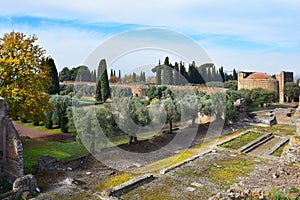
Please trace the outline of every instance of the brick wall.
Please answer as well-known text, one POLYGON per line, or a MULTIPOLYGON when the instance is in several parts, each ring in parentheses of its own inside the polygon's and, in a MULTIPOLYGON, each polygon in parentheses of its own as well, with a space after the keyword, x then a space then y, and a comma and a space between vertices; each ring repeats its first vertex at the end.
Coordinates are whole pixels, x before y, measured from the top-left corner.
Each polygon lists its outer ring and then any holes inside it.
POLYGON ((4 99, 0 97, 0 155, 0 178, 5 177, 9 182, 13 182, 17 178, 23 176, 23 163, 22 154, 23 150, 21 141, 19 139, 19 135, 10 119, 9 119, 7 111, 7 105, 4 99))

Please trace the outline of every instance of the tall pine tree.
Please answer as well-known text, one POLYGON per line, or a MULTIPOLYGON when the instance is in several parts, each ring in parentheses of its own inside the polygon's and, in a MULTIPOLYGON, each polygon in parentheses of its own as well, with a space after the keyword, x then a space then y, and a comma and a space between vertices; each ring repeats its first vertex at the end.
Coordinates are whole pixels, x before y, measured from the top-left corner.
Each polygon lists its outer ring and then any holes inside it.
POLYGON ((101 101, 105 102, 109 97, 110 95, 109 80, 108 82, 107 66, 106 61, 107 60, 103 59, 99 62, 98 70, 98 74, 96 90, 96 97, 95 97, 97 101, 101 101), (101 95, 101 100, 100 98, 101 95))
POLYGON ((181 60, 180 65, 180 70, 179 68, 180 74, 180 79, 179 84, 182 85, 186 85, 184 84, 188 83, 187 78, 187 74, 186 69, 183 62, 181 60))
POLYGON ((233 69, 233 80, 238 80, 238 75, 235 69, 233 69))
POLYGON ((136 77, 136 73, 134 71, 132 77, 132 82, 135 83, 137 82, 136 77))
POLYGON ((146 75, 144 71, 143 74, 143 81, 146 82, 146 75))
POLYGON ((101 82, 99 78, 96 85, 95 100, 98 102, 102 102, 101 87, 101 82))
POLYGON ((161 77, 162 76, 161 72, 162 70, 160 61, 159 59, 159 63, 156 73, 156 83, 157 85, 161 85, 162 82, 161 77))
POLYGON ((52 81, 51 84, 50 88, 48 89, 48 93, 51 94, 58 94, 60 90, 58 74, 56 66, 53 59, 50 57, 47 58, 41 62, 44 62, 41 64, 48 66, 50 69, 50 76, 52 81))
POLYGON ((180 84, 180 80, 178 79, 180 79, 179 74, 179 66, 177 62, 175 62, 174 71, 174 83, 175 85, 179 85, 180 84))

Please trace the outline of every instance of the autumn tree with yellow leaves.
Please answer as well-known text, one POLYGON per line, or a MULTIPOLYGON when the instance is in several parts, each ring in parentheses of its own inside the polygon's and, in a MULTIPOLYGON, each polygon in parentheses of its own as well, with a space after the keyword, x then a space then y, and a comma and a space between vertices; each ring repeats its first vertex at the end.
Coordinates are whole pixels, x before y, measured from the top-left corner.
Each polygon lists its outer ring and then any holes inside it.
POLYGON ((9 114, 13 119, 17 119, 21 117, 28 119, 28 120, 39 121, 43 120, 46 112, 52 108, 52 106, 49 102, 49 95, 45 93, 51 85, 51 78, 49 75, 49 67, 41 64, 45 54, 45 50, 35 43, 38 38, 34 35, 28 37, 24 34, 19 32, 11 32, 3 35, 0 39, 0 94, 7 102, 9 106, 9 114))

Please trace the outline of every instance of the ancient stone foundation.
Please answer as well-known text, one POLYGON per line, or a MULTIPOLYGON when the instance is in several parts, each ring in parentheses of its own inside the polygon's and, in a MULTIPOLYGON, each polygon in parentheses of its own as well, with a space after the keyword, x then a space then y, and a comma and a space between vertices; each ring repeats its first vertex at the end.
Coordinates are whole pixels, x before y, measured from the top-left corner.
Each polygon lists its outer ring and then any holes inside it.
POLYGON ((4 99, 0 96, 0 178, 4 178, 12 183, 16 179, 23 176, 23 161, 22 154, 23 150, 21 141, 19 139, 19 135, 13 124, 9 118, 7 108, 7 104, 4 99))

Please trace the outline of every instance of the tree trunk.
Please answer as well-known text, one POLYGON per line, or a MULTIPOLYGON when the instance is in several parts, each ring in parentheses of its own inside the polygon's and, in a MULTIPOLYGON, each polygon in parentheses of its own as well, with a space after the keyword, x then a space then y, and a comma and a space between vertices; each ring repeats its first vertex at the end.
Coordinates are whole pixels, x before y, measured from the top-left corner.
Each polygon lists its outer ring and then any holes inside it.
POLYGON ((169 132, 171 135, 172 131, 172 120, 169 120, 169 132))
POLYGON ((192 125, 194 128, 195 124, 195 121, 196 117, 193 116, 192 121, 192 125))

